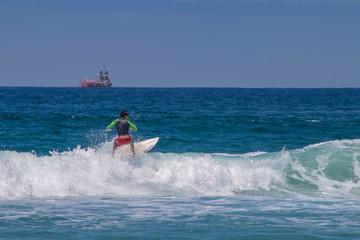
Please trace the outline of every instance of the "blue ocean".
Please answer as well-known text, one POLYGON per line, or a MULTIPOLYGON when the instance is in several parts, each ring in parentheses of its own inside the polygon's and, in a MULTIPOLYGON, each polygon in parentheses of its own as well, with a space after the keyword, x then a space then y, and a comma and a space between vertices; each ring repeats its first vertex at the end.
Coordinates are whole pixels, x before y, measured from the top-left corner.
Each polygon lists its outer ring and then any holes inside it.
POLYGON ((231 88, 119 88, 101 89, 14 87, 0 87, 0 239, 236 239, 360 239, 360 89, 253 89, 231 88), (129 120, 138 127, 138 132, 130 132, 135 142, 159 136, 159 142, 150 152, 132 157, 124 157, 112 154, 112 143, 116 136, 116 131, 105 132, 106 128, 123 110, 130 112, 129 120))

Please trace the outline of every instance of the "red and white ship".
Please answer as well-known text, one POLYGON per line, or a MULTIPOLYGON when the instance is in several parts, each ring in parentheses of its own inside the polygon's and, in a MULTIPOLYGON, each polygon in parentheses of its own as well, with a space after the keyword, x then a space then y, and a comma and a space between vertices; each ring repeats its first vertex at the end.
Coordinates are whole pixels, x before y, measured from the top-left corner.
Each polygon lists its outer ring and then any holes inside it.
POLYGON ((92 78, 85 78, 80 82, 80 86, 84 88, 92 88, 90 87, 99 88, 109 88, 113 85, 112 84, 110 80, 110 76, 108 75, 108 71, 105 70, 105 66, 104 68, 98 75, 96 79, 92 78))

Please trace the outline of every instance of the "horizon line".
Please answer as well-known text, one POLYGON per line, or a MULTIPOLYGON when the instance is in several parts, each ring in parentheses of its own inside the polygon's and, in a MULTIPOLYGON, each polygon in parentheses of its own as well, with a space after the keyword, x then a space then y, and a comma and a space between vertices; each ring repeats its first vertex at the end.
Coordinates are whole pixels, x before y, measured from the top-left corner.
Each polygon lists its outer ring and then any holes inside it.
POLYGON ((198 88, 217 89, 360 89, 360 87, 220 87, 222 86, 216 87, 192 87, 188 86, 176 87, 112 87, 108 88, 104 87, 94 87, 86 88, 71 86, 20 86, 0 86, 0 88, 68 88, 89 89, 114 89, 125 88, 129 89, 133 88, 133 89, 137 88, 138 89, 142 88, 157 89, 172 89, 189 88, 200 89, 198 88))

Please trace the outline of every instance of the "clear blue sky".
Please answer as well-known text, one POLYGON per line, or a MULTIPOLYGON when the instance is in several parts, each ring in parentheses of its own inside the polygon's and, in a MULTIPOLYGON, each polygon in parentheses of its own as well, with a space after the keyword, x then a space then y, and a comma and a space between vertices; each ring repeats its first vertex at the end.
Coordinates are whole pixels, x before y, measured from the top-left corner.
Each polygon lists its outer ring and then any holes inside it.
POLYGON ((82 78, 95 76, 105 63, 108 68, 114 87, 360 87, 360 1, 338 0, 162 0, 0 0, 0 86, 41 86, 76 87, 82 78))

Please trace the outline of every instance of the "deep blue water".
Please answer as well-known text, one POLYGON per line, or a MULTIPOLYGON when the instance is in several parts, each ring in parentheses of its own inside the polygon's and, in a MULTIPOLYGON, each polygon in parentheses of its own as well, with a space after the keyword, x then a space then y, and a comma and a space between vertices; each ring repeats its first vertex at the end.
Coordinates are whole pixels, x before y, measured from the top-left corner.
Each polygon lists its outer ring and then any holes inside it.
POLYGON ((283 89, 129 88, 94 89, 68 88, 17 88, 1 87, 0 95, 0 238, 7 239, 234 239, 360 239, 360 230, 360 89, 283 89), (160 136, 159 142, 151 152, 130 158, 112 155, 111 150, 116 131, 105 132, 106 126, 119 116, 120 110, 130 111, 129 119, 140 130, 131 133, 135 141, 160 136))

